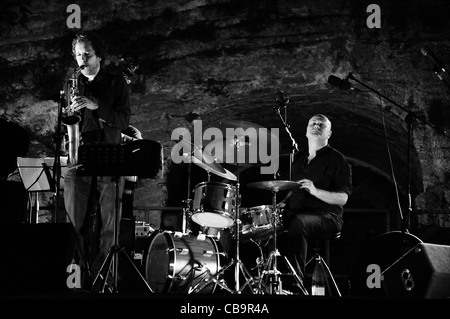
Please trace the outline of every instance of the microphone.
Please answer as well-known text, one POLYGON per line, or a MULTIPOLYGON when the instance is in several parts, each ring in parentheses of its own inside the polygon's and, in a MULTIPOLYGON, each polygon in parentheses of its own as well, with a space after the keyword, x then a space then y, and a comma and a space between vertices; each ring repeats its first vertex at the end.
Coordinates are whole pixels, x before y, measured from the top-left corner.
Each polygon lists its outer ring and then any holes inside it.
POLYGON ((441 70, 444 72, 447 72, 444 64, 438 59, 436 57, 433 53, 428 47, 425 46, 420 49, 422 54, 423 55, 431 59, 434 64, 441 70))
POLYGON ((330 75, 328 79, 328 83, 341 89, 342 90, 352 90, 354 89, 349 82, 347 77, 345 80, 340 79, 340 78, 333 75, 330 75))
POLYGON ((278 91, 276 100, 280 105, 285 107, 290 102, 289 97, 286 96, 283 91, 278 91))

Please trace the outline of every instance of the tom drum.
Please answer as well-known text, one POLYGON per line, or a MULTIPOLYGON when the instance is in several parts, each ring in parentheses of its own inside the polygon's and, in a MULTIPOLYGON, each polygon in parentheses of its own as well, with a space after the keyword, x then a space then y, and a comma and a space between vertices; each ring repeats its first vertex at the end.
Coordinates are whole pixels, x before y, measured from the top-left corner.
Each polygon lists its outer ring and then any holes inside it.
POLYGON ((235 216, 236 200, 235 201, 236 190, 234 186, 228 184, 217 182, 201 182, 194 188, 193 211, 191 218, 194 222, 202 226, 217 228, 227 228, 233 225, 235 216))

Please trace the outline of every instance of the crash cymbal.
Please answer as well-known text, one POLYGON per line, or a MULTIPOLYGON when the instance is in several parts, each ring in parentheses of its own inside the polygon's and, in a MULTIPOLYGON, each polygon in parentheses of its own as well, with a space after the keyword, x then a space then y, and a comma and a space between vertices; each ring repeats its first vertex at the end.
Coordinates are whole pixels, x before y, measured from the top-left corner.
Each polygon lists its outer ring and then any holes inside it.
POLYGON ((273 180, 271 181, 265 181, 255 182, 247 184, 248 187, 257 189, 270 190, 272 191, 289 190, 300 186, 297 182, 285 180, 273 180))
POLYGON ((183 154, 183 157, 186 158, 188 163, 192 163, 202 168, 211 173, 212 173, 216 174, 220 176, 227 173, 219 163, 215 162, 207 163, 204 159, 208 157, 209 156, 203 156, 203 160, 197 155, 194 153, 193 157, 189 154, 183 154))
POLYGON ((227 172, 217 161, 217 159, 207 152, 203 150, 199 147, 193 144, 187 140, 184 139, 180 141, 181 144, 192 151, 189 153, 183 153, 182 156, 186 159, 188 163, 192 163, 208 171, 208 172, 216 174, 220 176, 224 175, 228 177, 227 172))
POLYGON ((244 121, 226 120, 228 121, 222 121, 209 127, 220 130, 222 137, 218 139, 216 135, 214 140, 203 140, 203 146, 206 151, 215 156, 220 163, 226 163, 234 165, 248 166, 252 166, 262 162, 260 156, 260 149, 261 145, 265 146, 266 152, 271 149, 272 142, 275 141, 278 143, 278 137, 273 134, 267 129, 257 124, 244 121))
POLYGON ((216 175, 232 181, 237 181, 237 176, 228 170, 224 168, 225 172, 226 173, 215 172, 214 174, 216 175))

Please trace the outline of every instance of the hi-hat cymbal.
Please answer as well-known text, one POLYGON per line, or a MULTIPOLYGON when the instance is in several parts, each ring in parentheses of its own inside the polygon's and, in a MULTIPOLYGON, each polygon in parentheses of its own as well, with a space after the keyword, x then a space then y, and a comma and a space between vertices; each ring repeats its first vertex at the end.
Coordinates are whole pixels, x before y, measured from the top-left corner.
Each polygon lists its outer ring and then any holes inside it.
POLYGON ((272 191, 289 190, 300 186, 297 182, 285 180, 273 180, 271 181, 265 181, 255 182, 247 184, 248 187, 257 189, 270 190, 272 191))
POLYGON ((215 138, 213 141, 203 140, 204 149, 215 156, 220 163, 226 163, 234 165, 251 166, 261 163, 260 152, 261 145, 264 145, 266 150, 271 150, 271 145, 274 140, 278 144, 278 137, 270 131, 262 126, 251 122, 232 120, 225 120, 208 127, 220 130, 223 138, 215 138))

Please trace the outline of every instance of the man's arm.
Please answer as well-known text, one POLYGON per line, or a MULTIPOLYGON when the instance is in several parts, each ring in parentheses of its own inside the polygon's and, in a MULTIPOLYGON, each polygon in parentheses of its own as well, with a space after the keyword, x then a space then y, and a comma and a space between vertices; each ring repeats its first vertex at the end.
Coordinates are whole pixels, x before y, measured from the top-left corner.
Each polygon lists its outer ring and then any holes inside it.
POLYGON ((298 181, 299 186, 300 184, 300 189, 304 189, 317 198, 329 204, 336 205, 341 205, 341 206, 345 205, 348 199, 348 194, 344 192, 333 192, 320 189, 316 188, 314 184, 311 180, 307 179, 303 179, 298 181))

